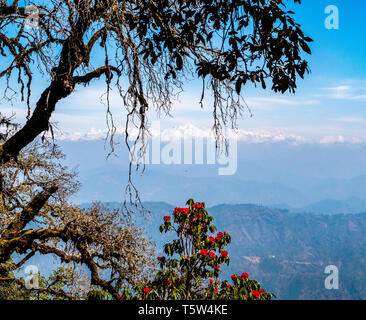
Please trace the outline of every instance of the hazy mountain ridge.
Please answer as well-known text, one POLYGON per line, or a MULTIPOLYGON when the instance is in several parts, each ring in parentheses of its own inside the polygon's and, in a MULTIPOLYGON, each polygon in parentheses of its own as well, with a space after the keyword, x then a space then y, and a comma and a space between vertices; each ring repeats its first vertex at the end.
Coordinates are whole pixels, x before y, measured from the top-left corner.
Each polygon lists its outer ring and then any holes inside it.
POLYGON ((343 201, 331 199, 326 199, 319 201, 313 203, 307 206, 303 207, 295 207, 285 204, 281 204, 273 205, 272 207, 276 208, 290 210, 288 211, 299 213, 305 213, 328 214, 354 214, 364 212, 366 212, 366 201, 356 197, 353 197, 343 201))
MULTIPOLYGON (((193 194, 198 199, 204 199, 209 203, 216 204, 220 201, 227 203, 253 203, 286 209, 296 212, 310 212, 322 214, 357 213, 366 211, 366 183, 366 176, 361 176, 350 179, 333 179, 325 180, 315 185, 308 184, 297 188, 280 183, 268 181, 245 180, 229 176, 198 177, 190 176, 188 168, 186 174, 177 176, 149 168, 142 176, 135 176, 133 180, 144 200, 152 202, 156 199, 169 203, 182 203, 193 194), (282 203, 278 204, 280 199, 282 203)), ((87 202, 91 198, 107 202, 113 199, 120 199, 123 189, 127 182, 128 173, 114 164, 105 169, 99 168, 85 172, 81 172, 80 177, 83 186, 77 197, 78 202, 87 202), (104 186, 102 190, 94 186, 104 186)))
MULTIPOLYGON (((230 272, 247 271, 282 299, 358 299, 366 297, 363 285, 366 281, 365 252, 365 214, 358 214, 366 211, 366 179, 364 165, 366 158, 366 145, 350 145, 342 144, 326 145, 291 145, 283 143, 271 144, 242 144, 238 143, 238 170, 234 176, 218 176, 218 165, 148 165, 143 175, 134 174, 133 179, 146 206, 152 210, 151 217, 136 215, 137 224, 146 226, 152 238, 160 245, 168 239, 160 235, 158 231, 162 216, 172 213, 173 205, 181 206, 193 195, 196 200, 204 200, 210 206, 209 211, 215 216, 217 228, 231 233, 234 239, 230 249, 232 256, 232 263, 225 277, 230 276, 230 272), (329 263, 340 267, 340 291, 329 291, 324 289, 324 269, 329 263), (267 206, 249 205, 233 205, 233 203, 252 203, 267 206), (163 203, 155 203, 156 199, 163 203)), ((103 141, 64 143, 64 148, 68 157, 68 166, 80 165, 81 192, 74 198, 76 203, 87 202, 96 199, 106 202, 122 199, 128 177, 128 157, 124 152, 120 158, 110 157, 107 162, 103 141)))
MULTIPOLYGON (((219 165, 182 165, 147 165, 144 175, 134 172, 133 179, 144 201, 162 201, 174 204, 184 202, 193 195, 198 199, 203 199, 212 205, 223 203, 255 203, 273 207, 283 203, 296 212, 337 213, 356 213, 366 210, 366 185, 366 177, 364 167, 366 159, 366 145, 351 145, 347 144, 321 145, 308 144, 292 145, 287 143, 265 144, 248 144, 238 143, 237 172, 232 176, 218 176, 219 165), (346 202, 346 204, 329 204, 324 208, 325 200, 346 202), (314 207, 310 207, 318 202, 323 202, 314 207)), ((75 199, 76 203, 89 202, 95 199, 102 201, 121 201, 128 179, 128 154, 119 146, 115 149, 119 157, 113 155, 106 160, 107 152, 103 141, 86 141, 70 142, 64 141, 61 146, 67 155, 66 164, 72 167, 80 165, 79 177, 82 187, 75 199)))

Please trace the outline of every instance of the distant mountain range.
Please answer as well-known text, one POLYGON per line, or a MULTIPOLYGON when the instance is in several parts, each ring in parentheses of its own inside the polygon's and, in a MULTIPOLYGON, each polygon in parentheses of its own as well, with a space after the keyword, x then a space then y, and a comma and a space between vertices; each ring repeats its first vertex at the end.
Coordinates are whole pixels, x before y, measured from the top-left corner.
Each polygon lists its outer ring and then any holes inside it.
MULTIPOLYGON (((230 266, 224 269, 224 278, 229 278, 232 273, 240 273, 246 271, 254 278, 261 282, 263 286, 276 295, 278 299, 366 299, 366 291, 366 217, 366 213, 347 215, 341 214, 331 215, 301 214, 252 204, 232 205, 222 204, 208 208, 208 212, 214 216, 218 230, 229 232, 233 238, 229 250, 231 261, 230 266), (327 290, 323 284, 327 275, 323 272, 328 264, 338 266, 340 279, 340 290, 327 290)), ((144 226, 148 225, 147 232, 157 244, 157 254, 162 254, 162 246, 170 237, 158 233, 158 227, 161 223, 163 216, 172 213, 174 207, 164 202, 146 202, 145 207, 151 210, 151 215, 144 216, 136 215, 135 219, 139 225, 144 226)), ((122 205, 118 203, 108 203, 109 208, 117 208, 122 205)), ((84 208, 90 205, 84 204, 84 208)))
POLYGON ((281 204, 273 205, 272 207, 281 209, 285 209, 294 212, 300 213, 304 213, 327 214, 325 215, 334 214, 353 214, 362 212, 366 212, 366 201, 355 197, 343 201, 328 199, 322 200, 311 204, 307 206, 297 208, 286 204, 281 204))
MULTIPOLYGON (((366 145, 329 145, 325 146, 308 144, 302 145, 291 145, 283 143, 271 144, 240 144, 238 145, 237 172, 231 176, 218 176, 219 165, 147 165, 145 172, 133 172, 133 180, 138 188, 143 201, 163 201, 169 203, 181 203, 192 196, 198 199, 203 199, 212 206, 222 203, 251 203, 288 209, 297 212, 312 212, 324 214, 343 213, 354 213, 366 211, 366 145)), ((79 166, 79 179, 83 187, 74 199, 76 203, 95 201, 121 201, 124 196, 124 191, 128 178, 128 157, 125 150, 117 146, 118 158, 113 155, 106 160, 107 151, 105 150, 103 141, 78 141, 76 142, 62 142, 62 148, 67 156, 65 163, 70 166, 79 166)))
MULTIPOLYGON (((149 167, 143 175, 135 174, 133 180, 141 195, 143 201, 153 201, 157 200, 172 203, 181 203, 193 195, 198 199, 204 199, 209 203, 213 205, 223 202, 228 203, 252 203, 286 209, 296 212, 310 212, 324 214, 351 213, 366 212, 366 176, 361 176, 350 179, 327 179, 315 182, 309 182, 303 186, 293 186, 278 182, 251 180, 244 180, 237 176, 221 176, 215 175, 198 177, 191 174, 190 167, 186 168, 187 172, 169 173, 149 167)), ((124 189, 128 178, 128 172, 115 164, 81 171, 79 176, 83 186, 76 199, 79 203, 95 200, 106 202, 123 198, 124 189)))
MULTIPOLYGON (((135 216, 137 223, 147 228, 158 249, 169 237, 159 235, 158 228, 162 217, 172 212, 174 204, 181 206, 191 196, 210 205, 209 212, 215 216, 217 228, 232 233, 233 241, 230 248, 232 261, 224 276, 229 277, 231 272, 247 271, 281 299, 366 299, 366 213, 366 187, 366 145, 338 144, 330 145, 273 143, 247 144, 238 144, 238 170, 234 176, 218 176, 218 165, 148 165, 143 175, 134 172, 133 180, 147 208, 151 210, 151 216, 135 216), (329 291, 324 288, 325 268, 329 264, 337 265, 340 273, 340 289, 329 291), (253 203, 240 205, 236 203, 253 203)), ((66 142, 61 145, 67 156, 65 164, 74 167, 79 165, 79 177, 82 187, 74 199, 74 203, 89 203, 95 200, 106 202, 111 206, 119 207, 128 178, 128 158, 125 149, 117 149, 118 157, 111 156, 107 161, 103 141, 86 141, 66 142)), ((43 268, 47 271, 47 263, 42 263, 43 268)))

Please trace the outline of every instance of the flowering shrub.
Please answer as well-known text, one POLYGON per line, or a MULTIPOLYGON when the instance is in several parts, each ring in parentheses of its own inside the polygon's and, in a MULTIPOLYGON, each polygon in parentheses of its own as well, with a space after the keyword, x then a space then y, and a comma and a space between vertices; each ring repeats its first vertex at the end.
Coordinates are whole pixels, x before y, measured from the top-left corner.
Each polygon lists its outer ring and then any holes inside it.
POLYGON ((231 242, 231 236, 226 232, 216 232, 216 228, 213 223, 213 217, 208 214, 203 203, 198 203, 191 199, 187 201, 187 208, 175 208, 172 217, 164 216, 163 223, 160 227, 160 233, 175 232, 177 237, 172 242, 165 244, 164 249, 166 256, 158 256, 157 261, 160 268, 153 281, 141 287, 136 288, 138 298, 145 299, 232 299, 255 300, 270 300, 272 295, 264 290, 256 280, 251 279, 246 271, 240 275, 235 274, 231 276, 231 284, 226 280, 220 282, 219 277, 223 265, 229 265, 230 260, 229 253, 223 248, 231 242))

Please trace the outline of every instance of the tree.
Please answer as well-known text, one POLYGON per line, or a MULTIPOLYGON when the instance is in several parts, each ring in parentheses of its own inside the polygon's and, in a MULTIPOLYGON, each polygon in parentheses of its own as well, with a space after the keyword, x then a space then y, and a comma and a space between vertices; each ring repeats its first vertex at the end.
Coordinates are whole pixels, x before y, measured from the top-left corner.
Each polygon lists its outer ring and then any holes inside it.
POLYGON ((13 269, 13 264, 11 258, 7 263, 2 265, 0 269, 0 300, 12 300, 10 299, 19 300, 28 300, 30 297, 30 292, 24 289, 23 281, 17 281, 14 274, 11 270, 13 269))
POLYGON ((226 280, 220 281, 219 276, 223 264, 229 265, 230 260, 229 253, 223 248, 231 242, 231 236, 226 232, 219 232, 215 234, 216 228, 213 223, 213 217, 208 214, 203 203, 194 202, 192 198, 186 202, 188 207, 175 209, 172 216, 165 216, 164 221, 160 228, 161 233, 174 232, 177 238, 164 246, 164 251, 167 256, 157 257, 160 268, 152 281, 136 289, 137 297, 144 299, 156 299, 160 300, 173 299, 213 299, 268 300, 273 296, 264 290, 256 280, 250 278, 247 272, 243 272, 240 276, 236 274, 231 276, 232 285, 226 280))
POLYGON ((27 287, 25 283, 25 279, 17 277, 12 270, 16 269, 11 259, 7 264, 2 264, 0 271, 1 272, 0 285, 0 300, 65 300, 86 299, 88 293, 91 290, 90 281, 85 273, 77 268, 69 266, 68 267, 62 266, 59 267, 50 274, 48 278, 39 273, 36 274, 37 278, 37 286, 31 287, 27 287))
MULTIPOLYGON (((284 0, 161 0, 151 1, 133 0, 129 1, 115 0, 75 0, 27 1, 32 7, 22 7, 19 0, 0 2, 0 42, 1 64, 0 77, 5 83, 5 96, 9 98, 17 90, 12 88, 14 82, 19 84, 22 99, 27 102, 29 113, 26 124, 6 140, 0 148, 0 162, 4 164, 18 156, 19 152, 40 134, 48 130, 52 133, 51 116, 58 102, 72 94, 77 86, 90 84, 94 79, 105 77, 107 96, 113 86, 119 91, 122 103, 128 112, 126 123, 126 143, 130 126, 137 126, 140 132, 136 140, 143 139, 147 132, 147 112, 152 106, 169 114, 175 91, 182 87, 184 81, 190 73, 203 81, 202 104, 206 88, 210 89, 213 97, 214 131, 220 137, 222 126, 235 122, 243 107, 240 97, 242 87, 249 82, 260 85, 265 89, 269 84, 274 92, 295 92, 298 75, 302 78, 308 70, 308 64, 302 57, 302 52, 311 53, 307 43, 313 40, 306 36, 292 17, 293 12, 287 10, 284 0), (49 83, 40 96, 35 106, 30 105, 32 82, 37 68, 46 76, 49 83), (37 25, 37 28, 27 28, 27 24, 37 25), (128 83, 124 88, 122 80, 128 83)), ((115 129, 108 105, 108 125, 112 143, 115 129)), ((301 0, 293 0, 295 4, 301 0)))
MULTIPOLYGON (((61 164, 63 155, 56 145, 44 143, 36 140, 22 150, 16 162, 13 158, 0 168, 0 292, 10 286, 12 290, 24 289, 24 282, 14 276, 14 271, 19 269, 37 253, 43 255, 52 255, 58 258, 64 265, 47 279, 42 278, 41 287, 35 291, 45 297, 72 299, 84 296, 75 286, 78 271, 70 267, 83 265, 88 269, 89 286, 91 290, 102 290, 115 299, 119 298, 121 288, 133 287, 149 278, 149 274, 153 268, 151 261, 153 250, 151 243, 142 236, 142 231, 134 225, 130 218, 118 210, 110 210, 96 203, 90 209, 82 209, 70 203, 70 198, 78 188, 74 172, 61 164)), ((0 142, 6 140, 8 135, 13 135, 18 128, 0 114, 1 133, 0 142)))

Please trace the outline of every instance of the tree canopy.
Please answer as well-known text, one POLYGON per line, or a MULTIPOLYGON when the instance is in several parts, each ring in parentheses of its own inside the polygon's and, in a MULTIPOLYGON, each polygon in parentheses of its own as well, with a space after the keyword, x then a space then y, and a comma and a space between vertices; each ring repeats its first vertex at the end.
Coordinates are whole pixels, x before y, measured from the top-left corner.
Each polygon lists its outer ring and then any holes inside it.
MULTIPOLYGON (((13 281, 18 286, 25 283, 10 275, 37 254, 56 256, 59 262, 68 265, 85 266, 88 271, 88 284, 109 293, 113 298, 118 298, 120 289, 135 285, 148 278, 149 271, 152 267, 151 260, 153 253, 152 245, 128 217, 119 210, 111 210, 96 203, 88 209, 83 209, 72 204, 70 198, 79 188, 75 172, 62 165, 63 155, 56 145, 41 143, 38 138, 19 153, 17 161, 11 160, 0 167, 0 273, 6 276, 0 278, 0 293, 2 284, 13 281)), ((64 266, 62 270, 55 270, 55 275, 42 293, 57 297, 75 298, 78 293, 74 289, 69 293, 53 288, 61 283, 67 284, 73 274, 64 266)), ((0 123, 8 127, 0 139, 2 143, 16 129, 9 119, 2 118, 0 113, 0 123)))
MULTIPOLYGON (((130 151, 128 139, 131 128, 138 128, 138 134, 134 143, 146 141, 148 133, 148 109, 170 114, 174 99, 189 78, 202 79, 202 105, 208 95, 213 97, 213 129, 219 141, 224 126, 236 126, 236 121, 245 106, 242 89, 248 82, 280 93, 295 92, 298 78, 309 72, 308 64, 302 55, 311 53, 308 43, 312 41, 304 33, 285 4, 292 2, 301 4, 301 0, 174 0, 143 1, 139 0, 62 0, 6 1, 0 0, 0 81, 3 99, 13 102, 18 93, 29 110, 24 126, 16 126, 8 115, 0 114, 0 275, 16 285, 0 287, 0 294, 9 290, 21 296, 29 294, 21 290, 22 282, 15 281, 14 272, 37 253, 54 255, 67 264, 85 265, 89 271, 91 285, 96 287, 88 295, 90 299, 105 296, 105 291, 117 300, 121 288, 134 287, 146 282, 152 254, 150 244, 128 218, 118 211, 109 210, 97 204, 85 210, 71 204, 70 197, 79 187, 75 173, 62 165, 62 154, 56 145, 40 139, 40 135, 53 134, 52 115, 60 101, 73 94, 78 86, 86 86, 99 79, 105 83, 107 100, 107 123, 111 145, 116 131, 109 103, 111 88, 119 92, 122 107, 126 109, 125 134, 126 144, 130 151), (34 106, 30 100, 35 88, 39 89, 41 75, 44 87, 34 106), (21 260, 12 261, 16 253, 21 260)), ((57 270, 47 279, 43 279, 44 295, 71 298, 82 294, 71 286, 68 292, 61 290, 75 276, 68 268, 57 270)), ((237 282, 239 292, 259 288, 255 282, 237 282)))
MULTIPOLYGON (((306 36, 294 19, 293 12, 286 9, 286 2, 302 3, 300 0, 193 0, 157 0, 153 1, 85 0, 18 1, 0 1, 0 77, 4 82, 3 90, 6 98, 11 99, 13 93, 20 91, 22 99, 28 104, 28 118, 24 126, 2 144, 0 151, 0 159, 3 164, 18 156, 21 150, 43 132, 52 131, 51 116, 60 100, 72 94, 77 86, 87 85, 93 80, 103 77, 108 95, 111 87, 117 88, 121 97, 121 103, 127 111, 126 128, 126 142, 130 126, 135 126, 140 130, 137 140, 143 139, 147 132, 147 110, 153 108, 169 113, 174 95, 190 74, 203 81, 201 104, 208 89, 213 98, 214 131, 219 138, 223 125, 234 124, 243 107, 240 97, 244 85, 250 82, 277 92, 295 92, 297 77, 303 77, 309 66, 302 56, 310 51, 308 44, 312 40, 306 36), (36 69, 46 76, 48 83, 34 106, 29 103, 36 69)), ((115 127, 108 105, 107 109, 109 134, 113 137, 115 127)))

